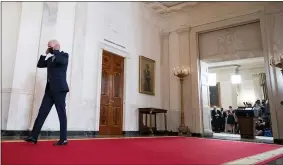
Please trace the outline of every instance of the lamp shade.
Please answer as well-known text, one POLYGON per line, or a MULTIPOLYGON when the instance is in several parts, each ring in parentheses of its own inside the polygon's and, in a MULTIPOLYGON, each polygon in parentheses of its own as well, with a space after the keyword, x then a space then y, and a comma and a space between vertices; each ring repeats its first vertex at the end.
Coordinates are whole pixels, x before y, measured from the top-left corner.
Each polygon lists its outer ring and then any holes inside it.
POLYGON ((241 84, 241 75, 232 75, 231 78, 231 83, 234 84, 241 84))
POLYGON ((216 86, 216 73, 209 73, 208 82, 209 86, 216 86))

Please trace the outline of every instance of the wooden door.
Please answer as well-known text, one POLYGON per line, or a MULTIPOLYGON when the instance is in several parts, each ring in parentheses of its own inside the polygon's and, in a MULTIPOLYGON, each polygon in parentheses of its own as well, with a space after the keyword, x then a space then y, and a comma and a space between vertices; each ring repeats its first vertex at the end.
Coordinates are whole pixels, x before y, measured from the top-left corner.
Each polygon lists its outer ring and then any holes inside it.
POLYGON ((123 111, 123 93, 124 81, 123 83, 124 77, 124 58, 109 52, 103 50, 102 67, 101 92, 100 111, 100 118, 99 135, 122 135, 123 111))

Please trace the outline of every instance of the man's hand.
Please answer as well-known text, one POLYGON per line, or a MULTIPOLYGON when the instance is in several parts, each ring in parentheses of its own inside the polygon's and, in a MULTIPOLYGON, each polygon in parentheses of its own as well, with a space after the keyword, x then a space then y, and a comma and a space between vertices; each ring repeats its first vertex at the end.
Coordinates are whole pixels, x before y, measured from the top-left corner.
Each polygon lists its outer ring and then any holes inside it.
POLYGON ((47 48, 45 53, 47 56, 50 52, 49 53, 49 48, 47 48))

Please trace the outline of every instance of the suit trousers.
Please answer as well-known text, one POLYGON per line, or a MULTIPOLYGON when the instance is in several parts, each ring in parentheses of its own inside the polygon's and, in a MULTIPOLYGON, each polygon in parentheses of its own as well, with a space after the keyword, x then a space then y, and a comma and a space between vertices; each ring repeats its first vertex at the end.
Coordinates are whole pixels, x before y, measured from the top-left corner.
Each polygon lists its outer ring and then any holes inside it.
POLYGON ((65 103, 67 92, 52 92, 51 90, 47 90, 44 95, 41 105, 39 109, 38 115, 35 121, 31 134, 32 137, 36 139, 38 138, 39 134, 44 123, 53 105, 55 104, 55 105, 59 119, 60 125, 60 140, 67 140, 67 125, 66 108, 66 103, 65 103))

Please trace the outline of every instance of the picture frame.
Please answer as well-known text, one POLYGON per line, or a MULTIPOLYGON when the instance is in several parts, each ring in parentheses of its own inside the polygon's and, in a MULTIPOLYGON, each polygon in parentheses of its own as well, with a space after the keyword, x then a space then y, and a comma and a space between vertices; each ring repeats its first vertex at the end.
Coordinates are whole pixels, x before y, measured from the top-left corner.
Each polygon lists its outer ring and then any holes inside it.
POLYGON ((141 93, 151 95, 155 95, 155 61, 146 57, 142 56, 139 56, 139 93, 141 93))

